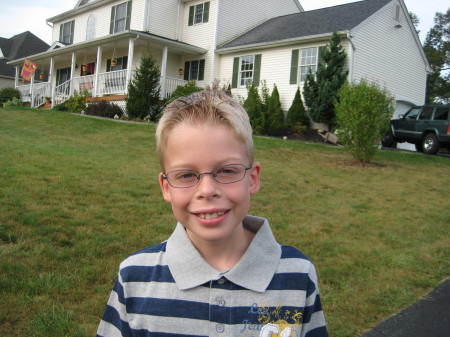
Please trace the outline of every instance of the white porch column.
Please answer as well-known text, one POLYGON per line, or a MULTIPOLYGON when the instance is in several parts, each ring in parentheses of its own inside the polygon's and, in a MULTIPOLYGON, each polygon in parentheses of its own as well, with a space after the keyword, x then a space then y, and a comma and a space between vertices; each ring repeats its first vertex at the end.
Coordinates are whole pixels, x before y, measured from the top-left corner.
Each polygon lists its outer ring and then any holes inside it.
POLYGON ((165 98, 166 90, 166 80, 167 64, 168 48, 166 45, 163 50, 161 68, 161 73, 160 94, 160 98, 163 99, 165 98))
POLYGON ((19 76, 19 66, 15 66, 15 88, 19 87, 18 86, 19 76))
POLYGON ((130 38, 129 41, 128 58, 127 65, 126 84, 125 92, 128 93, 128 86, 131 79, 131 77, 133 69, 132 69, 134 54, 134 42, 138 37, 134 38, 130 38))
POLYGON ((33 108, 34 106, 34 89, 33 91, 34 83, 35 74, 34 72, 31 78, 30 93, 31 98, 30 107, 33 108))
POLYGON ((72 52, 71 70, 70 83, 70 96, 72 96, 73 92, 73 85, 74 81, 73 81, 75 69, 76 61, 76 53, 74 52, 72 52))
POLYGON ((98 95, 99 89, 98 91, 99 81, 99 74, 101 67, 102 53, 102 49, 103 49, 101 45, 99 45, 97 49, 97 58, 95 72, 95 77, 94 81, 95 81, 93 93, 92 93, 94 98, 95 97, 98 95))
POLYGON ((50 60, 49 72, 48 77, 48 81, 50 88, 51 104, 52 109, 54 105, 54 88, 53 83, 54 65, 54 57, 51 57, 50 60))

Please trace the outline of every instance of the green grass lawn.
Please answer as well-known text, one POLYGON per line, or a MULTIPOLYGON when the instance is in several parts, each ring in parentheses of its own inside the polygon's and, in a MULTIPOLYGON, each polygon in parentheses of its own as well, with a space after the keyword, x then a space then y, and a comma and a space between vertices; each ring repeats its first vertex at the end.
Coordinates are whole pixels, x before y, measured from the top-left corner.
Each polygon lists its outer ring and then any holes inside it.
MULTIPOLYGON (((102 314, 120 262, 132 252, 164 240, 171 234, 175 224, 169 205, 162 200, 157 180, 159 169, 155 149, 154 134, 155 126, 150 124, 127 124, 52 111, 25 109, 0 109, 0 336, 93 337, 102 314)), ((312 259, 319 272, 323 305, 331 336, 358 336, 385 318, 418 300, 450 274, 450 238, 449 158, 412 153, 381 151, 374 160, 379 166, 363 167, 348 164, 353 160, 341 147, 312 144, 257 137, 255 141, 257 160, 262 163, 262 189, 253 199, 251 213, 268 218, 279 242, 297 247, 312 259)))

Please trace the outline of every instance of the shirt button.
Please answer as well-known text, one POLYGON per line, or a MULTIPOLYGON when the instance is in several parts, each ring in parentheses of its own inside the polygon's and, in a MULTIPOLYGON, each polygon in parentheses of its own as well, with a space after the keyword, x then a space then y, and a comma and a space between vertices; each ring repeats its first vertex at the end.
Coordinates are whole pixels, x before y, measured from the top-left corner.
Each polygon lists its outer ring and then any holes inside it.
POLYGON ((217 284, 221 284, 220 285, 225 283, 225 279, 224 278, 220 278, 217 282, 219 283, 217 284))
POLYGON ((223 297, 216 297, 216 302, 219 306, 223 306, 225 305, 225 301, 223 297))
POLYGON ((223 333, 225 329, 224 325, 223 324, 220 324, 216 325, 216 331, 219 333, 223 333))

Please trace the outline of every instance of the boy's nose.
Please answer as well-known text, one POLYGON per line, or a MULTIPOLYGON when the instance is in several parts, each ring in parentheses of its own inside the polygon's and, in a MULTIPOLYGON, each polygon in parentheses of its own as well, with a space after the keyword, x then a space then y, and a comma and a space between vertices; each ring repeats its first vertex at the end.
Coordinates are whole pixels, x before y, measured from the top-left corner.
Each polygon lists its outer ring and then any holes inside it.
POLYGON ((218 185, 221 185, 213 178, 212 174, 202 174, 200 177, 200 181, 198 182, 197 189, 198 196, 201 197, 208 198, 213 197, 219 194, 219 190, 218 185))

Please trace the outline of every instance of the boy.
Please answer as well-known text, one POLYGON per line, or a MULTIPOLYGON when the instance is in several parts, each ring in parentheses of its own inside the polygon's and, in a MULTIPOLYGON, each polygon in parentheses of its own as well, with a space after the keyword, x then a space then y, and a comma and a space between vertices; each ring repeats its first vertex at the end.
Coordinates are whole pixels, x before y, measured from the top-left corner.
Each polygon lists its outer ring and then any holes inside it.
POLYGON ((158 177, 164 199, 171 204, 174 215, 178 222, 176 229, 167 241, 137 252, 122 262, 118 276, 97 334, 102 337, 125 336, 167 337, 186 336, 272 337, 327 336, 314 266, 304 255, 294 248, 277 244, 266 219, 246 215, 250 207, 250 197, 259 190, 261 165, 253 160, 252 132, 247 113, 237 102, 218 90, 208 89, 174 101, 165 110, 156 130, 157 148, 162 171, 158 177))

